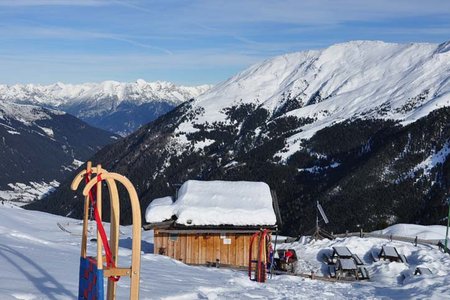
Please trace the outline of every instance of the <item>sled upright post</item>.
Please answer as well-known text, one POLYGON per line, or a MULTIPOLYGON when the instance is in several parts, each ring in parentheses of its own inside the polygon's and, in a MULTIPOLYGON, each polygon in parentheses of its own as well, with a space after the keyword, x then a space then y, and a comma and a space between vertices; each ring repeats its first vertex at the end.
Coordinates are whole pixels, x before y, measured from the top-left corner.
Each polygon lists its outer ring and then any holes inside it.
POLYGON ((85 180, 86 184, 83 190, 84 200, 84 207, 83 228, 81 246, 79 290, 78 300, 104 300, 104 276, 108 282, 106 299, 111 300, 116 299, 116 285, 121 276, 130 276, 130 300, 139 299, 139 294, 141 239, 141 215, 140 206, 136 191, 130 181, 125 177, 116 173, 109 173, 100 166, 92 167, 92 163, 88 161, 86 169, 80 172, 74 179, 71 186, 71 190, 77 190, 81 181, 85 180), (121 183, 127 191, 131 202, 132 216, 132 248, 131 267, 117 267, 120 217, 120 202, 116 182, 121 183), (87 256, 88 215, 90 206, 93 206, 94 214, 97 225, 97 246, 96 257, 87 256), (111 210, 110 215, 110 240, 108 241, 102 222, 102 184, 105 180, 109 193, 111 210))

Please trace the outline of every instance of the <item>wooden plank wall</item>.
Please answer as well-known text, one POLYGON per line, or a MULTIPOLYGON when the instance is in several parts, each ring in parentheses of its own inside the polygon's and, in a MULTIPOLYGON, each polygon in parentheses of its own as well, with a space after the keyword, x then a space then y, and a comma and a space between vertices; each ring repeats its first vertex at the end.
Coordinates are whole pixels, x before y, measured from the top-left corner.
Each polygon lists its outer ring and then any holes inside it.
MULTIPOLYGON (((188 264, 205 264, 219 260, 221 264, 227 264, 235 266, 248 266, 248 260, 250 241, 252 234, 248 233, 225 233, 225 237, 214 233, 183 234, 179 234, 175 237, 171 237, 169 233, 161 233, 155 228, 154 237, 154 254, 163 254, 188 264), (225 243, 223 239, 229 239, 230 244, 225 243)), ((253 256, 256 257, 258 245, 255 243, 253 250, 253 256)))

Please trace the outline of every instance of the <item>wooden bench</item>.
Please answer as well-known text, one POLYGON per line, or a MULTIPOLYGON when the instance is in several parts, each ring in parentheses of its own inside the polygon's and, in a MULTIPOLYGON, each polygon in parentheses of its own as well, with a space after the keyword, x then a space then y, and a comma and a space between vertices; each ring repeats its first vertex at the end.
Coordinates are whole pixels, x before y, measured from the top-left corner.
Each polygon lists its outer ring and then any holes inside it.
POLYGON ((359 267, 358 270, 358 279, 370 279, 369 274, 366 268, 364 267, 359 267))
POLYGON ((392 246, 383 246, 378 256, 380 257, 378 258, 383 258, 384 260, 388 259, 390 261, 394 261, 398 262, 399 261, 404 263, 408 263, 407 262, 406 256, 399 254, 396 248, 392 246))
POLYGON ((356 264, 357 265, 364 265, 363 261, 361 260, 357 254, 353 254, 352 257, 356 264))

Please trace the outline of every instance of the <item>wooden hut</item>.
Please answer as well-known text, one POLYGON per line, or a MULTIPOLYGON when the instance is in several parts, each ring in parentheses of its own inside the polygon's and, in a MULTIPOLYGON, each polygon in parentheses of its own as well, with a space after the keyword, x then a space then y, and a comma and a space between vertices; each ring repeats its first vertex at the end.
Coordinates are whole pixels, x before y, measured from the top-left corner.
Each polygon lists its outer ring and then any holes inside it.
POLYGON ((170 196, 153 200, 146 211, 146 220, 148 224, 144 225, 144 229, 149 230, 154 229, 154 253, 168 256, 188 264, 199 265, 213 265, 218 264, 239 267, 248 266, 250 239, 253 233, 261 229, 276 229, 279 212, 275 194, 270 189, 268 185, 262 182, 197 181, 191 180, 184 183, 180 188, 174 202, 170 196))

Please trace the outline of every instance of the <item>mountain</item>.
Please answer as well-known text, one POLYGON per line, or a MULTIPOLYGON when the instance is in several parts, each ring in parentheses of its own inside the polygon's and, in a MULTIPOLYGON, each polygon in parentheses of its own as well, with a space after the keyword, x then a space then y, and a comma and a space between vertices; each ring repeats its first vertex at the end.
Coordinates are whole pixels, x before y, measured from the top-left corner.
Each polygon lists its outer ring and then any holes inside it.
POLYGON ((107 81, 100 83, 87 83, 78 85, 58 83, 50 85, 36 85, 32 84, 22 85, 0 85, 0 101, 35 105, 64 111, 76 116, 93 126, 124 135, 129 134, 140 126, 153 120, 185 101, 196 97, 210 88, 209 84, 195 87, 177 86, 173 83, 160 81, 156 82, 147 82, 140 79, 135 82, 129 83, 124 83, 113 81, 107 81))
POLYGON ((17 200, 21 202, 33 201, 55 187, 72 171, 80 166, 87 158, 91 156, 103 146, 117 140, 118 136, 90 126, 71 115, 59 111, 47 109, 36 106, 0 102, 0 200, 17 200))
MULTIPOLYGON (((332 46, 326 49, 293 53, 273 58, 253 66, 211 89, 194 100, 185 103, 115 144, 104 148, 91 159, 96 163, 101 163, 107 169, 124 174, 130 178, 137 188, 144 208, 154 198, 175 194, 176 186, 189 179, 255 180, 267 182, 277 193, 283 219, 282 232, 293 235, 306 232, 315 226, 315 201, 320 200, 331 221, 328 229, 333 232, 359 229, 372 230, 398 222, 413 223, 436 223, 445 221, 446 211, 445 199, 450 182, 450 43, 436 44, 396 44, 373 41, 354 41, 332 46)), ((41 203, 36 203, 34 208, 81 217, 81 203, 65 184, 41 203)), ((129 209, 124 205, 124 223, 129 209)))

